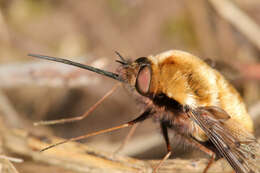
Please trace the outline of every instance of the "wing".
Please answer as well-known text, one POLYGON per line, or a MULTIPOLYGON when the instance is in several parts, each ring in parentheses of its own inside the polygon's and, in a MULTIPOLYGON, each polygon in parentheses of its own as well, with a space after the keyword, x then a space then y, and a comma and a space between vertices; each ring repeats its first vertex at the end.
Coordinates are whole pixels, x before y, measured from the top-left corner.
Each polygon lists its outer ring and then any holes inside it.
POLYGON ((237 173, 260 173, 260 145, 252 134, 248 132, 236 121, 231 119, 229 115, 223 110, 217 107, 211 106, 209 107, 200 107, 194 110, 188 110, 187 113, 190 118, 199 125, 223 157, 227 160, 237 173))

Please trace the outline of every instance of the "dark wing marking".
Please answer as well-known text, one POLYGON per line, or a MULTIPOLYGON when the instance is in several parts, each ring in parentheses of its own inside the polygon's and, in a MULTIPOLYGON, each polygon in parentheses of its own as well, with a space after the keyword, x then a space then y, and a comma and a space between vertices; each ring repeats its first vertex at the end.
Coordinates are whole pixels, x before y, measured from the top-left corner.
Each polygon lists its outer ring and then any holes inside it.
MULTIPOLYGON (((236 121, 224 119, 219 119, 220 115, 216 116, 216 112, 210 110, 212 109, 217 110, 221 108, 215 109, 215 107, 200 107, 194 110, 188 110, 187 113, 190 118, 199 125, 201 129, 205 132, 209 139, 215 146, 222 156, 227 160, 237 173, 260 173, 260 146, 257 142, 254 136, 241 127, 236 121)), ((227 114, 223 109, 218 114, 223 111, 227 114)))

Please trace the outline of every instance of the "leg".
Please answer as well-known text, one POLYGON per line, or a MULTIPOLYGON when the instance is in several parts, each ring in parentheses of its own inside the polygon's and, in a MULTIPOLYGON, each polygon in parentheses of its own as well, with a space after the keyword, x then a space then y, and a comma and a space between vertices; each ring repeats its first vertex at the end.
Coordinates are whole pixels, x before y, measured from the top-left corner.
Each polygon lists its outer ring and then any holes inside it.
POLYGON ((97 107, 108 97, 117 89, 120 84, 121 83, 117 84, 109 91, 99 100, 84 113, 83 115, 71 118, 60 119, 56 120, 45 121, 35 122, 34 124, 35 126, 40 125, 46 125, 61 124, 69 122, 72 122, 81 120, 85 118, 97 108, 95 107, 97 107))
POLYGON ((126 145, 133 135, 138 125, 139 124, 134 124, 131 128, 124 140, 119 147, 114 153, 116 154, 120 152, 126 145))
POLYGON ((110 132, 119 129, 131 126, 139 122, 141 122, 148 118, 150 114, 151 110, 152 109, 147 109, 147 110, 143 112, 140 116, 133 120, 127 123, 125 123, 121 125, 106 129, 95 132, 88 134, 87 134, 73 138, 67 139, 49 146, 41 150, 41 152, 49 149, 62 144, 72 141, 77 141, 83 139, 85 139, 89 137, 94 136, 108 132, 110 132))
POLYGON ((204 167, 203 173, 207 173, 207 172, 210 167, 214 162, 216 156, 214 152, 211 156, 211 157, 206 167, 205 169, 204 167))
POLYGON ((216 154, 211 150, 207 148, 201 144, 191 138, 188 138, 184 137, 185 141, 189 143, 197 148, 210 156, 210 159, 206 167, 205 169, 204 167, 203 173, 206 173, 214 161, 216 156, 216 154))
MULTIPOLYGON (((139 124, 134 124, 125 138, 123 142, 119 147, 114 153, 116 154, 122 150, 131 138, 135 131, 138 125, 139 124)), ((152 104, 150 103, 146 106, 148 107, 152 104)))
POLYGON ((167 153, 155 168, 154 167, 153 173, 156 173, 159 168, 161 167, 162 163, 170 157, 172 153, 170 144, 169 140, 167 127, 165 123, 163 122, 161 122, 161 128, 165 142, 166 142, 167 152, 167 153))

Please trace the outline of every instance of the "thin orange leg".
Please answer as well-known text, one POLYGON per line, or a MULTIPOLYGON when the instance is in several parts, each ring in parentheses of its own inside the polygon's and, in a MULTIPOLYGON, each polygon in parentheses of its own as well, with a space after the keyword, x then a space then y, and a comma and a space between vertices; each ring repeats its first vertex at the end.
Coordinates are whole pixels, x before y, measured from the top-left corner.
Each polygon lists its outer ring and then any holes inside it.
POLYGON ((203 173, 207 173, 207 172, 210 167, 210 165, 211 167, 214 162, 216 156, 214 152, 211 156, 211 157, 206 167, 205 169, 204 167, 203 173))
POLYGON ((77 141, 83 139, 85 139, 89 137, 94 136, 105 133, 113 131, 119 129, 131 126, 139 122, 141 122, 148 118, 150 114, 151 110, 152 109, 147 109, 147 110, 143 112, 140 116, 133 120, 127 123, 121 125, 106 129, 95 132, 88 134, 87 134, 73 138, 67 139, 49 146, 41 150, 41 152, 57 146, 71 141, 77 141))
POLYGON ((60 124, 64 123, 77 121, 81 120, 85 118, 96 109, 99 105, 117 89, 121 83, 118 83, 99 100, 83 114, 83 115, 71 118, 61 119, 56 120, 46 121, 35 122, 34 124, 35 126, 40 125, 47 125, 60 124))
POLYGON ((213 151, 207 148, 201 144, 196 141, 195 140, 184 137, 184 138, 186 141, 187 142, 196 147, 202 151, 210 156, 209 162, 208 163, 206 167, 203 171, 203 173, 207 173, 207 172, 210 167, 214 162, 216 155, 213 151))
POLYGON ((121 150, 122 152, 122 150, 126 145, 129 141, 133 135, 138 125, 139 124, 134 124, 131 128, 124 140, 119 147, 114 153, 116 154, 120 152, 121 150))

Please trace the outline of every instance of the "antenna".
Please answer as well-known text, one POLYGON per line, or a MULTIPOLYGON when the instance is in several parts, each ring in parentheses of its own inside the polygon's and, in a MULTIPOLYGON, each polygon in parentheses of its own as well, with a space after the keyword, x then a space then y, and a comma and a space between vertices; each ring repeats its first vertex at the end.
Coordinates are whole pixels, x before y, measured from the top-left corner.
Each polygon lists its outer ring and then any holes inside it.
POLYGON ((120 60, 117 60, 115 61, 125 66, 129 65, 126 59, 124 59, 124 58, 119 52, 115 51, 115 53, 119 56, 120 60))

